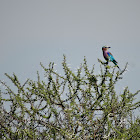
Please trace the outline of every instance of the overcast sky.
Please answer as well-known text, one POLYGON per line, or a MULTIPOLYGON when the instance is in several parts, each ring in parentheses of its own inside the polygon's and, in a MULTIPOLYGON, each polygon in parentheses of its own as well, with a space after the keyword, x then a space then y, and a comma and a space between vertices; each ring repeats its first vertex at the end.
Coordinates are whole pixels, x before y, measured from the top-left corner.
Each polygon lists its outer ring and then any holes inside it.
POLYGON ((134 92, 140 89, 140 54, 139 56, 140 48, 140 0, 69 0, 26 0, 22 1, 18 0, 0 0, 0 74, 1 80, 8 81, 8 80, 4 75, 5 72, 11 75, 13 72, 19 76, 19 80, 23 81, 27 78, 36 79, 36 71, 40 69, 39 63, 41 62, 45 65, 48 65, 50 61, 54 61, 57 65, 56 68, 61 67, 61 63, 63 58, 63 54, 67 55, 67 59, 73 69, 79 65, 83 60, 84 56, 86 56, 89 66, 94 64, 97 74, 99 70, 98 58, 104 60, 101 49, 103 45, 108 45, 112 47, 110 51, 118 62, 121 69, 123 69, 127 61, 129 64, 129 71, 125 73, 124 78, 119 84, 120 92, 125 86, 129 87, 130 91, 134 92))

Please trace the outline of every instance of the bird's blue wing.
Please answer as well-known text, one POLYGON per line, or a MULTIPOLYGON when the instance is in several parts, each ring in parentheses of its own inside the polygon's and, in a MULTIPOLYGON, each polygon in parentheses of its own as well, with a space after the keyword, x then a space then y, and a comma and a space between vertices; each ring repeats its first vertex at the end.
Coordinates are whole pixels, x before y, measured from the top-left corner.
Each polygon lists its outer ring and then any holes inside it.
POLYGON ((113 56, 110 52, 107 52, 108 56, 109 56, 109 60, 112 61, 114 61, 115 60, 113 56))
POLYGON ((117 65, 117 61, 114 59, 113 55, 109 52, 107 52, 107 53, 109 57, 110 62, 111 61, 116 65, 117 65))

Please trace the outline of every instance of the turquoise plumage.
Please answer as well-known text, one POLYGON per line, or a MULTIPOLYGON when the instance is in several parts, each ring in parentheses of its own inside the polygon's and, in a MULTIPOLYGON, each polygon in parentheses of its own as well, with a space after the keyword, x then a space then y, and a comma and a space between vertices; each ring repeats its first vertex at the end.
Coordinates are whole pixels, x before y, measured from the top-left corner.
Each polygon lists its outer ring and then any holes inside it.
POLYGON ((118 65, 117 63, 118 63, 114 58, 112 54, 107 50, 112 47, 107 46, 104 46, 102 47, 103 55, 104 57, 107 62, 107 65, 109 61, 113 62, 119 69, 121 72, 121 70, 118 65))

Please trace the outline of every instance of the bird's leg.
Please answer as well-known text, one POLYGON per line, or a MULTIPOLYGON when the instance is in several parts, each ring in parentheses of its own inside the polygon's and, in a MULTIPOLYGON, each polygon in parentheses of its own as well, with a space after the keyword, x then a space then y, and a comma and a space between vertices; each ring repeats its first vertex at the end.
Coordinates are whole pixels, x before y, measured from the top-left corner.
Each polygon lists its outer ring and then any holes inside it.
POLYGON ((101 63, 105 66, 108 65, 108 61, 104 62, 101 63))
POLYGON ((103 63, 106 65, 108 65, 109 62, 107 61, 103 63))
POLYGON ((108 66, 108 61, 104 64, 107 64, 108 66))

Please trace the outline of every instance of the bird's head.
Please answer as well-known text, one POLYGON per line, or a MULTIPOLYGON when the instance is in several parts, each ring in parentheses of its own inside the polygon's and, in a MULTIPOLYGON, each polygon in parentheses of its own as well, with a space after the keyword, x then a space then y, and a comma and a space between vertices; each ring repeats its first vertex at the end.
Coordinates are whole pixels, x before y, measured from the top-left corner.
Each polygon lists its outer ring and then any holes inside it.
POLYGON ((107 46, 103 46, 102 49, 104 51, 108 50, 108 49, 112 47, 107 46))

